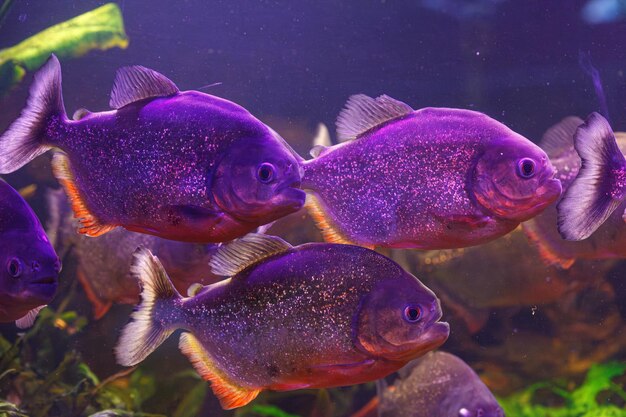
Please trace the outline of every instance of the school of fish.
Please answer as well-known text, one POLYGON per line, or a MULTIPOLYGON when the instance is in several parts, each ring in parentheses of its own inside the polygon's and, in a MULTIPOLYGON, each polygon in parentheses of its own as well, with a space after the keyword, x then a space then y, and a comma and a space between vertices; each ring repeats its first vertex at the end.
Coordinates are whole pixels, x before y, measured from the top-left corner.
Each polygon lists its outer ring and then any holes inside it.
MULTIPOLYGON (((10 174, 52 149, 52 170, 62 189, 48 191, 48 234, 29 205, 7 182, 0 179, 0 321, 29 327, 42 307, 54 300, 62 260, 71 254, 78 260, 76 274, 99 319, 116 303, 138 304, 114 351, 120 365, 135 366, 153 352, 176 330, 183 329, 178 346, 226 409, 244 406, 265 390, 283 391, 351 385, 383 379, 408 365, 392 388, 380 383, 379 396, 358 415, 453 417, 504 416, 502 408, 471 368, 458 357, 434 351, 446 342, 450 333, 437 295, 398 263, 373 248, 456 250, 491 242, 492 252, 477 250, 473 256, 487 256, 485 267, 506 270, 524 250, 520 226, 557 281, 540 294, 525 280, 537 277, 531 264, 504 279, 498 295, 482 294, 493 306, 556 299, 571 289, 560 277, 575 261, 625 257, 626 143, 600 114, 592 113, 585 121, 571 116, 548 130, 539 146, 483 113, 464 109, 426 108, 417 110, 389 96, 352 95, 337 119, 337 145, 322 128, 308 161, 298 155, 280 135, 236 103, 196 91, 182 91, 163 74, 137 65, 118 70, 110 99, 111 110, 96 113, 81 108, 70 120, 63 104, 60 63, 53 54, 35 76, 25 109, 0 137, 0 174, 10 174), (292 246, 281 238, 261 233, 267 225, 306 207, 327 242, 292 246), (493 241, 512 232, 508 249, 493 241)), ((417 254, 420 274, 465 320, 470 331, 477 331, 487 319, 464 314, 467 302, 479 303, 482 286, 474 285, 472 293, 464 293, 445 279, 458 275, 454 251, 417 254)))

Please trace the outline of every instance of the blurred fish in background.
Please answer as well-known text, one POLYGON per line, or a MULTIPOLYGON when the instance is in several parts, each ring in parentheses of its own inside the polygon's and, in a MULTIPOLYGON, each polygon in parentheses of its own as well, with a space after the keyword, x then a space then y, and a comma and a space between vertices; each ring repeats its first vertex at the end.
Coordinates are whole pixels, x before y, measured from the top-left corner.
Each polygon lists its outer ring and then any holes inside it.
POLYGON ((215 275, 210 270, 209 261, 218 248, 215 244, 196 244, 166 240, 153 236, 132 232, 122 229, 116 229, 98 238, 87 237, 76 232, 77 222, 73 217, 70 205, 63 190, 48 190, 49 220, 47 227, 52 243, 62 258, 73 256, 77 261, 77 277, 93 307, 94 318, 100 319, 114 303, 135 304, 139 302, 140 287, 135 278, 130 275, 130 268, 133 252, 139 247, 146 247, 158 255, 163 263, 167 267, 174 285, 179 292, 186 294, 189 288, 195 284, 208 285, 218 281, 222 278, 215 275))

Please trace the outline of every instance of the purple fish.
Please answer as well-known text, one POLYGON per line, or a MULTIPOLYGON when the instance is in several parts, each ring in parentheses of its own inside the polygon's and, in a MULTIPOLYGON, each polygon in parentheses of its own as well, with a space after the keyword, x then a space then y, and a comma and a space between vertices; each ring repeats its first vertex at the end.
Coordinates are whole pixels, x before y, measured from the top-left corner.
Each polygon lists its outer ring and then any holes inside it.
MULTIPOLYGON (((619 210, 615 210, 608 218, 605 223, 586 239, 581 241, 574 241, 564 240, 559 233, 557 227, 557 212, 556 205, 551 206, 539 215, 522 225, 524 231, 527 235, 537 246, 541 255, 549 264, 558 266, 565 269, 570 268, 578 259, 601 259, 626 258, 626 224, 622 218, 622 214, 626 206, 624 201, 619 210)), ((577 117, 569 116, 547 130, 540 144, 547 153, 557 172, 556 176, 561 182, 565 195, 579 172, 581 165, 581 160, 574 146, 574 137, 579 126, 585 122, 577 117)), ((618 145, 622 152, 626 152, 626 134, 618 132, 615 134, 618 145)))
POLYGON ((179 327, 188 331, 181 335, 179 346, 203 378, 211 382, 212 388, 224 408, 241 407, 255 398, 260 391, 269 389, 280 391, 350 385, 378 379, 399 369, 409 361, 441 345, 449 337, 448 323, 438 322, 442 314, 438 299, 428 288, 390 259, 368 249, 355 246, 316 243, 293 247, 279 238, 262 235, 249 235, 220 249, 211 262, 215 274, 231 277, 207 287, 189 298, 182 298, 174 288, 160 262, 146 249, 136 255, 132 271, 142 283, 142 302, 123 331, 116 351, 119 364, 129 366, 139 363, 179 327))
MULTIPOLYGON (((626 159, 620 150, 611 126, 605 118, 596 112, 590 114, 585 122, 577 128, 574 138, 574 146, 581 159, 581 166, 576 177, 563 196, 557 207, 559 232, 564 239, 571 240, 583 240, 592 235, 626 200, 626 159)), ((626 212, 622 211, 621 215, 626 221, 626 212)))
POLYGON ((375 99, 362 95, 352 96, 337 120, 337 128, 340 144, 329 148, 316 146, 311 153, 316 157, 304 164, 303 188, 311 194, 308 206, 327 240, 340 243, 351 242, 370 247, 380 246, 402 248, 439 249, 472 246, 497 238, 511 231, 521 222, 532 218, 557 199, 561 191, 560 181, 553 179, 554 171, 545 152, 523 137, 482 113, 467 110, 440 108, 427 108, 415 111, 406 104, 384 95, 375 99))
POLYGON ((11 173, 51 148, 59 148, 65 153, 57 153, 53 159, 54 172, 69 196, 76 216, 82 223, 81 232, 95 237, 117 227, 170 239, 193 242, 219 242, 233 239, 301 208, 304 202, 304 193, 298 189, 301 175, 297 157, 282 138, 240 106, 226 100, 195 91, 180 92, 173 82, 157 72, 138 66, 122 68, 117 73, 110 101, 112 111, 93 113, 83 110, 78 112, 76 121, 66 117, 61 91, 61 71, 59 61, 53 55, 36 75, 27 105, 22 114, 0 138, 0 173, 11 173))
POLYGON ((451 354, 443 352, 431 352, 423 357, 413 361, 400 371, 402 379, 393 385, 394 390, 384 390, 381 394, 379 410, 381 417, 504 417, 504 412, 494 396, 477 375, 463 360, 451 354))
POLYGON ((16 191, 4 181, 0 179, 0 322, 7 322, 16 321, 19 327, 29 327, 34 320, 39 310, 52 300, 56 292, 61 264, 44 231, 38 219, 30 207, 16 191))

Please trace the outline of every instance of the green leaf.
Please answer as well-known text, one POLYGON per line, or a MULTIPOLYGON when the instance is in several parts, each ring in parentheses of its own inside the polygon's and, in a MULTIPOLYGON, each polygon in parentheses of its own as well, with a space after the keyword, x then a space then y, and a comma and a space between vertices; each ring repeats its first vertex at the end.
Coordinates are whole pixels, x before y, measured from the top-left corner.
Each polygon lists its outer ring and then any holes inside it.
POLYGON ((84 376, 95 386, 99 384, 100 382, 99 378, 93 372, 89 367, 88 365, 84 363, 79 363, 78 368, 79 372, 84 376))

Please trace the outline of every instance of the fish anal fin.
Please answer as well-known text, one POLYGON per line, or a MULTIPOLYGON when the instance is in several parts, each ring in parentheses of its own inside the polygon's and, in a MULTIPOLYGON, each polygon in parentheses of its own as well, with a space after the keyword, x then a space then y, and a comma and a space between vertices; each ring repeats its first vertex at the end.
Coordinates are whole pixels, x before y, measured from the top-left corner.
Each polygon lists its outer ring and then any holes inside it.
POLYGON ((100 236, 116 228, 116 225, 104 224, 91 213, 76 184, 74 176, 71 170, 69 159, 64 153, 58 152, 54 154, 52 162, 53 171, 55 176, 63 187, 69 199, 74 213, 74 217, 78 219, 80 224, 79 232, 92 237, 100 236))
POLYGON ((180 91, 173 82, 163 75, 153 70, 140 66, 121 67, 116 74, 113 88, 111 92, 110 107, 114 109, 118 109, 134 102, 149 98, 172 96, 180 91))
POLYGON ((229 380, 227 376, 214 365, 213 361, 208 352, 204 349, 199 341, 190 333, 184 332, 180 337, 179 347, 182 353, 187 356, 194 368, 203 379, 210 382, 212 390, 220 402, 223 409, 232 409, 244 406, 256 398, 261 390, 257 389, 244 388, 229 380))
MULTIPOLYGON (((329 221, 325 212, 318 198, 311 194, 307 194, 305 207, 311 216, 326 242, 342 244, 355 244, 345 236, 329 221)), ((360 245, 366 247, 373 248, 373 246, 360 245)))
POLYGON ((77 277, 83 288, 88 299, 91 303, 93 308, 93 312, 95 320, 99 320, 108 312, 112 305, 112 301, 104 301, 97 295, 92 287, 90 281, 86 277, 82 269, 78 268, 77 273, 77 277))

